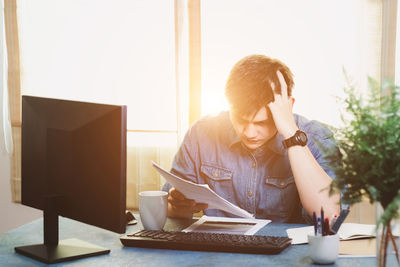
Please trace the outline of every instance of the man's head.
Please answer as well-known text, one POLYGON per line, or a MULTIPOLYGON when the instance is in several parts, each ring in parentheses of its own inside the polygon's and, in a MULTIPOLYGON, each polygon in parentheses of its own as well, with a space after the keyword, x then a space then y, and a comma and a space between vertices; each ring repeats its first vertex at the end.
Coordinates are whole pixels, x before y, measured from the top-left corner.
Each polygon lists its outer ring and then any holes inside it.
POLYGON ((293 79, 293 75, 289 68, 279 60, 273 59, 263 55, 250 55, 237 62, 233 67, 228 78, 225 89, 225 94, 230 105, 231 111, 245 115, 251 115, 274 100, 274 96, 272 86, 273 83, 276 91, 274 92, 280 94, 280 89, 281 91, 279 80, 276 74, 278 70, 282 73, 287 85, 288 96, 291 96, 294 84, 293 79))
POLYGON ((226 84, 225 93, 231 108, 230 112, 232 123, 236 132, 240 137, 243 143, 250 149, 255 149, 263 145, 276 134, 277 130, 270 111, 267 104, 274 101, 274 92, 280 94, 281 88, 279 80, 277 75, 277 71, 281 72, 287 85, 288 96, 291 96, 292 90, 294 83, 292 74, 288 67, 278 60, 261 55, 250 55, 237 62, 232 69, 226 84))

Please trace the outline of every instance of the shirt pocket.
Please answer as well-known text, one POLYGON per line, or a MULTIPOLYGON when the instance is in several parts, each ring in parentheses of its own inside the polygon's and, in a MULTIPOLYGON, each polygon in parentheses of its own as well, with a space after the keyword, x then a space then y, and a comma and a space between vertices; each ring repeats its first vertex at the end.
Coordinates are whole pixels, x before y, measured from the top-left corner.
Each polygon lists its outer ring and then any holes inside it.
POLYGON ((220 196, 229 201, 232 201, 233 195, 233 185, 232 183, 233 171, 226 168, 215 165, 216 164, 203 163, 200 168, 201 175, 203 176, 204 181, 208 184, 210 188, 214 191, 220 196))
POLYGON ((283 217, 287 217, 295 207, 295 203, 298 195, 293 176, 288 177, 266 177, 265 179, 266 193, 267 213, 276 216, 283 217))

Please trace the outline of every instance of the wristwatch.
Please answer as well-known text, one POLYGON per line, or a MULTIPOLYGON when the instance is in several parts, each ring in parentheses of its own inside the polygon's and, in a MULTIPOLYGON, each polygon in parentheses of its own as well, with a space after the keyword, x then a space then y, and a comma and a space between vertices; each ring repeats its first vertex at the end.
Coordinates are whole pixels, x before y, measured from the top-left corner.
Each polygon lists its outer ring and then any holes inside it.
POLYGON ((297 130, 293 136, 289 138, 282 141, 282 143, 285 148, 289 148, 289 147, 298 145, 303 146, 305 146, 307 143, 308 139, 306 133, 300 130, 297 130))

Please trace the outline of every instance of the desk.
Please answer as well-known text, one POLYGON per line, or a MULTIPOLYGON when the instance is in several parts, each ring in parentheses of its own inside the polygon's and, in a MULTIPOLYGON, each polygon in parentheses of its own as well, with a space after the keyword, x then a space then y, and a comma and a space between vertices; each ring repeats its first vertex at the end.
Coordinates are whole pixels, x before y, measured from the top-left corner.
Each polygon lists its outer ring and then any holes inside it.
MULTIPOLYGON (((54 266, 153 266, 159 267, 164 266, 247 266, 312 266, 310 258, 306 256, 307 252, 307 245, 299 245, 291 246, 278 255, 262 255, 231 253, 166 250, 123 247, 119 239, 120 235, 115 233, 65 218, 60 217, 59 224, 60 239, 77 238, 110 249, 112 253, 105 255, 97 256, 59 264, 54 266)), ((39 219, 8 232, 0 236, 0 266, 46 266, 44 264, 13 252, 15 246, 43 243, 43 220, 39 219)), ((284 224, 270 223, 256 234, 269 235, 287 236, 285 230, 289 228, 304 226, 297 224, 284 224)), ((334 266, 376 266, 376 258, 339 258, 334 266)), ((178 230, 190 225, 191 221, 168 219, 164 230, 178 230)), ((141 228, 140 224, 127 227, 127 234, 141 228)))

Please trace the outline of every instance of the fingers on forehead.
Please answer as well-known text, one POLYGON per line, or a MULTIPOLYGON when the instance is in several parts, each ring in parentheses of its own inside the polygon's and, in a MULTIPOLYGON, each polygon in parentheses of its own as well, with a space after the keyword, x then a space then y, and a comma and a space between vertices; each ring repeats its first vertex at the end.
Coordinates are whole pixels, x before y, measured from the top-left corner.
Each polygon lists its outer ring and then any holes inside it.
POLYGON ((276 70, 278 71, 276 72, 279 79, 280 80, 284 80, 283 74, 282 74, 280 70, 276 70))
POLYGON ((278 78, 281 85, 286 84, 286 82, 282 73, 278 70, 277 73, 278 78))
POLYGON ((281 93, 282 95, 287 94, 287 87, 286 82, 282 73, 278 70, 277 73, 278 78, 281 86, 280 85, 281 89, 281 93))
POLYGON ((282 74, 278 69, 276 72, 276 76, 272 76, 270 82, 270 84, 274 94, 280 94, 283 86, 281 86, 285 84, 285 80, 282 74))

